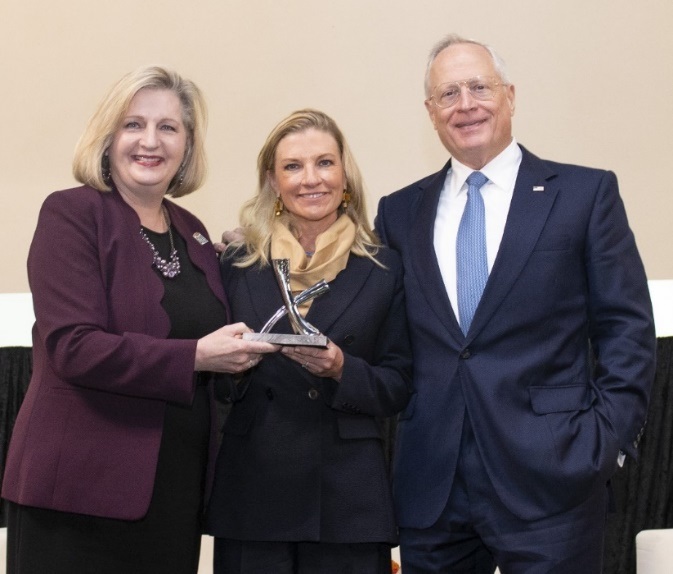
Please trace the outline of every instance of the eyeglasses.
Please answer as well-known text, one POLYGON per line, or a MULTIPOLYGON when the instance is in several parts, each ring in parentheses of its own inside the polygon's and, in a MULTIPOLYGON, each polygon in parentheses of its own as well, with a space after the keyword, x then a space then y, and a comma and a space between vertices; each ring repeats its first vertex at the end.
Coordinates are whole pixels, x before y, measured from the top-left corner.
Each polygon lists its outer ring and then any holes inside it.
POLYGON ((447 108, 453 105, 459 100, 461 93, 461 86, 466 86, 471 96, 478 100, 490 100, 494 98, 495 94, 495 90, 499 85, 507 85, 499 82, 497 78, 488 76, 478 76, 470 79, 455 82, 451 82, 440 84, 433 89, 432 95, 429 99, 433 100, 434 104, 441 108, 447 108))

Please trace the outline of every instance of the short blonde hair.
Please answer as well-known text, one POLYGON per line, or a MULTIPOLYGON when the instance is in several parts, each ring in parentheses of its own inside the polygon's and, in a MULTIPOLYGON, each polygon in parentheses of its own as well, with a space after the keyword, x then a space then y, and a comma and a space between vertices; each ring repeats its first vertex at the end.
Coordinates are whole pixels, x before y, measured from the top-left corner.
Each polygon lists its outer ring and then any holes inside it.
POLYGON ((274 127, 264 143, 257 160, 258 180, 257 194, 242 207, 240 219, 245 235, 245 243, 248 255, 240 259, 238 265, 245 267, 258 262, 262 265, 269 264, 270 245, 274 222, 279 221, 289 225, 289 216, 284 210, 279 217, 275 215, 276 195, 270 183, 269 175, 274 169, 276 153, 279 144, 287 135, 303 132, 311 128, 328 133, 333 136, 338 146, 346 179, 346 189, 350 195, 350 202, 346 208, 339 207, 340 211, 349 215, 356 227, 356 236, 350 251, 356 255, 369 257, 375 261, 374 256, 381 244, 368 223, 362 176, 343 134, 333 119, 323 112, 312 109, 302 109, 291 114, 274 127))
POLYGON ((175 72, 158 66, 147 66, 125 75, 111 88, 89 120, 85 129, 76 146, 73 162, 73 175, 80 182, 102 191, 110 191, 112 187, 105 181, 104 172, 106 158, 105 153, 111 144, 114 136, 134 96, 142 89, 170 90, 176 94, 180 100, 183 116, 183 122, 187 131, 187 147, 180 174, 175 176, 168 186, 167 194, 176 197, 187 195, 200 187, 205 179, 207 164, 204 145, 207 120, 207 112, 205 100, 199 88, 191 81, 182 77, 175 72))

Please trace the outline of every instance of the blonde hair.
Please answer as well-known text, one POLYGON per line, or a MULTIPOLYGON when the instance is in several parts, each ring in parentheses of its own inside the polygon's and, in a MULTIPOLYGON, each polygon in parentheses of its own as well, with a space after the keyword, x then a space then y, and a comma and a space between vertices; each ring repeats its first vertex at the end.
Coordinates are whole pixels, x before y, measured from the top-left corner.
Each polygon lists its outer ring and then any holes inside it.
POLYGON ((346 208, 339 207, 340 211, 347 214, 353 221, 356 227, 355 239, 350 251, 355 255, 367 257, 380 264, 374 257, 380 246, 380 242, 369 225, 366 210, 363 180, 359 169, 344 137, 334 120, 324 113, 313 109, 302 109, 291 114, 275 126, 267 138, 257 158, 258 182, 256 195, 244 204, 241 210, 240 219, 244 232, 244 243, 248 254, 238 261, 237 265, 241 267, 250 266, 258 262, 263 266, 269 264, 269 254, 274 222, 278 221, 285 224, 291 229, 289 215, 284 210, 279 216, 275 215, 276 196, 270 184, 269 175, 274 170, 276 152, 279 144, 286 136, 312 129, 320 130, 333 136, 338 146, 346 179, 346 189, 350 195, 350 202, 346 208))
POLYGON ((78 181, 101 191, 110 191, 111 187, 104 176, 107 160, 105 153, 111 144, 114 136, 134 96, 142 89, 170 90, 176 94, 180 100, 184 124, 187 131, 187 146, 181 169, 171 181, 166 194, 176 197, 187 195, 200 187, 205 179, 207 164, 204 145, 207 120, 207 112, 205 100, 199 88, 191 81, 170 70, 157 66, 147 66, 125 75, 111 88, 89 120, 85 129, 76 146, 73 162, 73 175, 78 181))

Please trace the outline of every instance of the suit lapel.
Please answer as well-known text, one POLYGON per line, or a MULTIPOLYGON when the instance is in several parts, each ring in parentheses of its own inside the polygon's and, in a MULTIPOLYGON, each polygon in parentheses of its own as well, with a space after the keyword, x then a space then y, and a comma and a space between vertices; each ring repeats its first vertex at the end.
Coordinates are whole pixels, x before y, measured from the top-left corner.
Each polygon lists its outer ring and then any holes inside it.
POLYGON ((412 228, 410 232, 410 256, 420 290, 428 302, 428 306, 436 315, 439 320, 454 337, 462 338, 462 333, 450 302, 441 273, 434 247, 434 228, 439 199, 451 162, 449 161, 442 170, 428 182, 427 187, 419 189, 421 196, 420 202, 416 217, 411 223, 412 228))
POLYGON ((219 271, 217 255, 209 241, 200 232, 195 223, 184 217, 182 212, 170 201, 165 201, 164 204, 169 213, 171 221, 177 231, 183 238, 186 244, 189 257, 192 263, 204 273, 207 282, 211 290, 224 305, 227 310, 228 317, 230 317, 229 306, 224 291, 219 271))
POLYGON ((553 184, 555 173, 548 165, 522 147, 523 155, 500 247, 486 286, 467 337, 472 339, 487 323, 515 282, 529 258, 545 224, 559 189, 553 184))
MULTIPOLYGON (((351 255, 347 267, 330 284, 330 290, 314 299, 309 311, 306 316, 306 320, 323 332, 327 332, 348 308, 353 300, 358 296, 366 283, 374 264, 365 258, 351 255)), ((255 313, 259 321, 258 330, 283 304, 281 294, 272 268, 268 266, 262 269, 256 268, 249 269, 246 275, 246 284, 255 313)), ((276 325, 272 331, 280 333, 293 333, 291 325, 285 316, 276 325)))
POLYGON ((305 318, 324 333, 331 330, 340 317, 346 313, 353 300, 360 295, 371 273, 374 264, 366 258, 352 255, 349 256, 348 266, 330 283, 330 290, 326 293, 315 299, 305 318))
MULTIPOLYGON (((251 306, 255 313, 258 321, 256 325, 248 325, 258 332, 268 320, 278 309, 284 305, 278 284, 275 275, 271 266, 269 265, 261 269, 255 265, 247 270, 245 274, 245 282, 251 302, 251 306)), ((292 329, 288 320, 284 316, 276 325, 271 332, 282 333, 293 333, 292 329)))
MULTIPOLYGON (((346 315, 353 300, 360 295, 368 280, 374 264, 365 258, 350 255, 347 267, 330 284, 330 290, 314 299, 305 319, 324 333, 331 332, 339 319, 346 315)), ((245 272, 245 280, 254 311, 259 320, 259 326, 248 325, 259 330, 268 319, 283 303, 273 270, 269 265, 261 270, 256 267, 245 272)), ((286 315, 275 326, 271 331, 278 333, 294 333, 286 315)), ((310 382, 315 378, 297 363, 290 361, 302 378, 310 382)))

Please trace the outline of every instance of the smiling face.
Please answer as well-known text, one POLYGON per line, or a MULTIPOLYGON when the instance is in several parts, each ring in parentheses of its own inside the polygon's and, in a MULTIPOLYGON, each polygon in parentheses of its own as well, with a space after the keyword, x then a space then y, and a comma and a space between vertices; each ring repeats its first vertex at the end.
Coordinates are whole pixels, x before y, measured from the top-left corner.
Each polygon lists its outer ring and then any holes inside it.
POLYGON ((178 171, 185 156, 187 141, 187 131, 184 125, 181 104, 177 95, 171 90, 145 88, 140 90, 134 95, 108 150, 111 176, 119 192, 128 199, 142 200, 151 197, 163 197, 171 181, 178 171))
POLYGON ((300 233, 305 232, 316 235, 322 232, 335 222, 338 216, 337 210, 343 198, 343 193, 346 187, 346 179, 338 145, 335 139, 330 133, 312 128, 303 131, 289 134, 280 141, 276 150, 273 170, 268 173, 269 181, 275 193, 281 199, 295 226, 300 233))
MULTIPOLYGON (((462 163, 473 169, 480 169, 505 149, 512 139, 511 119, 514 112, 514 86, 502 84, 496 87, 493 100, 476 100, 465 86, 461 86, 461 94, 456 103, 446 108, 440 108, 430 99, 425 101, 426 108, 442 142, 451 155, 462 163)), ((483 46, 465 43, 452 45, 440 52, 431 65, 429 78, 431 88, 447 82, 458 82, 479 76, 499 77, 490 54, 483 46)))

